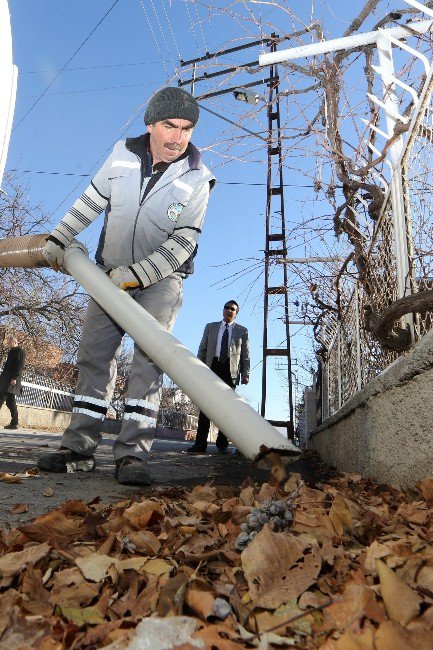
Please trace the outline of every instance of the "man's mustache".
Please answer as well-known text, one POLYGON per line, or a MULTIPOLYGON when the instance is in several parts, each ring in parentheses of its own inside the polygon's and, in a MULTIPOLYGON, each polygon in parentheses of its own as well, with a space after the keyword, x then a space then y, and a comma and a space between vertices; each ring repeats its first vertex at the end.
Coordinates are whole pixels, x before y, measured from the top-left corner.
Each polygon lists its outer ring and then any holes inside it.
POLYGON ((164 146, 169 149, 175 151, 179 151, 181 147, 177 144, 175 143, 168 143, 164 146))

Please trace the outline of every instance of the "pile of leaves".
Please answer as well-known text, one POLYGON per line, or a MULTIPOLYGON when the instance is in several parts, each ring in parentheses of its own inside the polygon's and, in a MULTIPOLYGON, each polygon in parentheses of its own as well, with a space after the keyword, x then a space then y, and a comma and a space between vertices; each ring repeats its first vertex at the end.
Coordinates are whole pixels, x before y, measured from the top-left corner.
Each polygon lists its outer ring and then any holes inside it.
POLYGON ((191 489, 175 488, 155 490, 130 500, 109 504, 73 500, 27 524, 0 533, 0 648, 5 650, 107 648, 114 650, 138 649, 223 650, 288 647, 331 650, 432 650, 433 642, 433 477, 421 481, 413 491, 404 492, 351 474, 339 475, 325 484, 305 485, 298 473, 277 480, 275 474, 267 484, 244 483, 240 488, 208 484, 191 489), (293 515, 283 530, 265 518, 261 527, 256 520, 275 503, 287 502, 293 515), (254 533, 239 551, 235 543, 247 528, 253 511, 254 533))

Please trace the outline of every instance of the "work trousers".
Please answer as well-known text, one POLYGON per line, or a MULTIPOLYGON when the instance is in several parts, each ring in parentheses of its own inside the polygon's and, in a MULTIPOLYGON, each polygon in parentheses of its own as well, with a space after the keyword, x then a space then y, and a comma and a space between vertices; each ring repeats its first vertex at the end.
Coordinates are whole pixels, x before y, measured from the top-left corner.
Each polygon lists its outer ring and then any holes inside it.
MULTIPOLYGON (((206 449, 210 425, 210 421, 204 413, 200 411, 198 422, 195 444, 198 448, 206 449)), ((230 387, 234 389, 235 385, 230 373, 230 361, 228 360, 222 364, 220 363, 218 358, 214 357, 211 366, 211 370, 230 387)), ((226 449, 228 445, 228 438, 219 430, 216 441, 216 445, 218 449, 226 449)))
POLYGON ((6 405, 11 413, 11 422, 10 424, 14 425, 18 425, 18 411, 16 403, 16 398, 15 394, 11 393, 0 394, 0 410, 6 401, 6 405))
MULTIPOLYGON (((120 353, 124 332, 94 301, 90 300, 85 320, 77 358, 79 372, 71 421, 62 438, 61 445, 83 455, 92 456, 101 439, 101 427, 113 394, 117 373, 117 360, 120 353)), ((154 438, 162 388, 163 372, 139 347, 135 346, 130 376, 125 401, 125 409, 121 430, 114 443, 113 452, 115 460, 130 455, 146 460, 154 438)), ((143 290, 136 289, 128 293, 167 330, 171 331, 182 302, 182 278, 174 274, 143 290)))

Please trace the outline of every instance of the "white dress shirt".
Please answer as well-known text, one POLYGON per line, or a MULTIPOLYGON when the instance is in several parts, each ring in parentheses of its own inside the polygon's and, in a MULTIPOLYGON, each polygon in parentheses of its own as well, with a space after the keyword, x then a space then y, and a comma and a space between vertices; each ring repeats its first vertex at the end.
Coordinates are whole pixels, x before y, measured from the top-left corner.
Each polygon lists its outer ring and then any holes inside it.
MULTIPOLYGON (((225 327, 227 323, 223 320, 221 322, 218 334, 215 354, 219 359, 221 348, 221 342, 225 327)), ((230 351, 230 347, 232 335, 232 328, 234 324, 233 322, 228 324, 228 348, 230 351)))

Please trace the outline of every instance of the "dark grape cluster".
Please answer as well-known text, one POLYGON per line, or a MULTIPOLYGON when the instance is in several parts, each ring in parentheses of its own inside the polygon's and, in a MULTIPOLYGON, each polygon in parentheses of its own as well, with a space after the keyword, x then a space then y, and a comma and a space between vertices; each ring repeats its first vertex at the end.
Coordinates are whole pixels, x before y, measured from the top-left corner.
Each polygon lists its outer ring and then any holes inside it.
POLYGON ((262 503, 260 507, 253 508, 247 518, 246 522, 241 524, 241 532, 237 538, 235 545, 235 550, 242 551, 264 526, 264 524, 268 524, 273 531, 282 531, 287 529, 291 526, 294 515, 294 506, 292 500, 267 500, 262 503))

